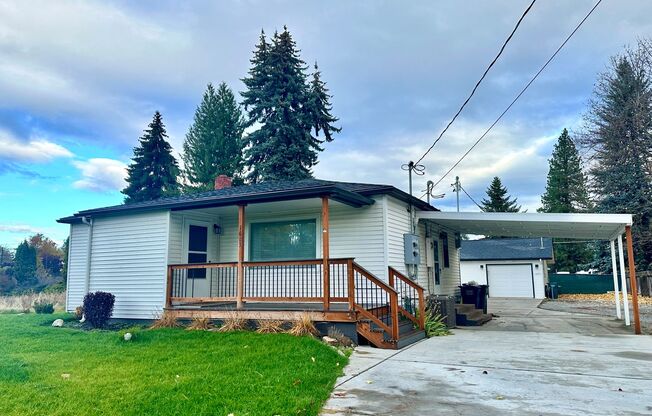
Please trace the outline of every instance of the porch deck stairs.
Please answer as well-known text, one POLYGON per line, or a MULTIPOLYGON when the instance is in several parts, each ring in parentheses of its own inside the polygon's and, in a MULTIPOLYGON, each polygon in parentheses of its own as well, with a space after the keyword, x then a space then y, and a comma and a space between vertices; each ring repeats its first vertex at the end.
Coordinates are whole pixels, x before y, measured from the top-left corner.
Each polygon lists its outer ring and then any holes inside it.
POLYGON ((425 331, 414 327, 414 324, 408 320, 401 322, 399 329, 399 340, 392 339, 391 335, 370 320, 366 319, 362 319, 357 321, 356 325, 358 334, 376 347, 386 349, 399 349, 426 338, 425 331))
POLYGON ((476 309, 475 305, 469 304, 455 304, 456 318, 456 324, 459 326, 480 326, 491 320, 492 318, 491 314, 486 314, 480 309, 476 309))

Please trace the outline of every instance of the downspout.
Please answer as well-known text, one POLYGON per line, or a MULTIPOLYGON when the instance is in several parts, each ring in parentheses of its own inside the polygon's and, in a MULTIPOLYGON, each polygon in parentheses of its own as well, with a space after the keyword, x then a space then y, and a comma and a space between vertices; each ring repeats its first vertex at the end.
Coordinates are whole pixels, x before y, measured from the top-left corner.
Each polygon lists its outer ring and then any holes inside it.
POLYGON ((87 239, 88 243, 86 263, 85 288, 85 294, 89 293, 90 287, 91 258, 92 252, 93 225, 93 220, 89 217, 82 217, 82 223, 88 225, 88 237, 87 239))

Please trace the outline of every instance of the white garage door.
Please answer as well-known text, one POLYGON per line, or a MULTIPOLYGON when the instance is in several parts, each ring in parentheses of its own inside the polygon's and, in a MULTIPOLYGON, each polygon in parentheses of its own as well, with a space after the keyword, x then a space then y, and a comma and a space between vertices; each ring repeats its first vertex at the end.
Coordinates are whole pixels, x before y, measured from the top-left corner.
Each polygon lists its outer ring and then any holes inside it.
POLYGON ((534 298, 533 285, 533 277, 532 266, 529 264, 510 264, 508 265, 487 265, 488 291, 490 297, 521 297, 534 298))

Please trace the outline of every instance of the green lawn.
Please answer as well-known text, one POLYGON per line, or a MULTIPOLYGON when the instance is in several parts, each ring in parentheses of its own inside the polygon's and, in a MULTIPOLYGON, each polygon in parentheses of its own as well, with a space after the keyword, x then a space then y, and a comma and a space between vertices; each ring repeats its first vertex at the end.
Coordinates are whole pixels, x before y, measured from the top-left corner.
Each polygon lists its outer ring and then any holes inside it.
POLYGON ((123 341, 117 332, 103 331, 83 331, 75 329, 49 327, 52 320, 63 315, 0 315, 0 415, 229 415, 317 415, 348 359, 314 339, 283 334, 265 335, 248 332, 220 333, 175 329, 145 330, 137 333, 132 342, 123 341))

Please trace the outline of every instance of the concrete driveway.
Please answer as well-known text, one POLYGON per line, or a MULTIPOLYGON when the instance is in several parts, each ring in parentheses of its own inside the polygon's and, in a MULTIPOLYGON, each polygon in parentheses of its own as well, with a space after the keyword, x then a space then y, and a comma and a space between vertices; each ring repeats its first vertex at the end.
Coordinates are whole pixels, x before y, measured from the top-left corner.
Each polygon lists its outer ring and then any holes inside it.
POLYGON ((341 378, 323 411, 323 415, 419 415, 426 414, 449 415, 577 415, 652 414, 652 339, 648 336, 635 336, 616 321, 600 317, 549 311, 536 308, 537 302, 525 300, 515 302, 492 300, 489 310, 501 316, 482 328, 455 329, 453 336, 430 338, 399 351, 381 350, 369 347, 359 347, 353 354, 345 376, 341 378))

